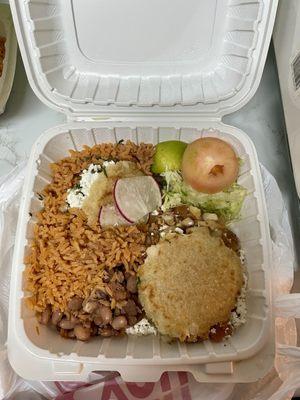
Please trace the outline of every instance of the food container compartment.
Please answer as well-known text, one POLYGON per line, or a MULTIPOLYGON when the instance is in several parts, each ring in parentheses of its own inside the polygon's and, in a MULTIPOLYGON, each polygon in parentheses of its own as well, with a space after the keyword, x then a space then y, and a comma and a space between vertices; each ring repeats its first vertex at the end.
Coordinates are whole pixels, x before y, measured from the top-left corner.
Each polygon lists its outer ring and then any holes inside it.
MULTIPOLYGON (((170 123, 162 122, 157 124, 145 121, 138 124, 134 122, 121 123, 113 122, 86 122, 70 124, 51 129, 42 135, 33 148, 30 158, 29 167, 23 191, 12 275, 9 332, 10 349, 15 346, 14 351, 9 351, 10 361, 17 372, 22 376, 32 379, 66 379, 65 373, 69 374, 73 373, 72 379, 84 379, 89 371, 113 369, 123 371, 125 366, 159 366, 163 370, 167 370, 177 365, 190 364, 205 364, 221 362, 233 362, 251 357, 263 348, 269 336, 271 327, 270 273, 270 240, 268 228, 268 221, 260 172, 255 149, 247 135, 235 128, 219 123, 176 123, 176 128, 170 123), (248 194, 242 210, 241 219, 232 224, 232 228, 239 236, 246 258, 246 264, 249 281, 247 296, 247 323, 236 331, 230 339, 220 343, 214 343, 210 341, 194 344, 167 343, 158 336, 128 336, 121 338, 104 339, 97 337, 86 343, 63 339, 54 330, 37 324, 35 317, 26 306, 24 300, 28 294, 24 290, 23 274, 24 268, 23 260, 32 235, 35 218, 29 216, 43 207, 38 194, 50 180, 49 163, 67 156, 69 149, 80 150, 83 145, 92 145, 103 142, 116 142, 123 138, 138 142, 155 143, 170 139, 179 139, 189 142, 199 137, 216 135, 230 143, 243 161, 238 181, 248 189, 248 194), (33 358, 37 361, 29 370, 24 360, 33 358), (208 128, 219 129, 217 132, 208 128), (48 362, 38 363, 43 360, 48 362)), ((141 373, 141 378, 134 377, 145 381, 145 376, 141 373)))

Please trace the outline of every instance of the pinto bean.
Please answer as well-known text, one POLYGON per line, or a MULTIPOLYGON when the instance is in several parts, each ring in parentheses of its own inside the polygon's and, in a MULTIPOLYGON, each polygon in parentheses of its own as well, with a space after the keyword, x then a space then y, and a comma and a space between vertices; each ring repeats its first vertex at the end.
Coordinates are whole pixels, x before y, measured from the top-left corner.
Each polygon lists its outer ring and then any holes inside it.
POLYGON ((114 331, 110 328, 104 328, 100 330, 100 335, 104 337, 109 337, 114 335, 114 331))
POLYGON ((112 319, 112 312, 110 308, 105 306, 100 306, 97 310, 97 316, 100 316, 103 322, 101 323, 106 324, 107 324, 111 323, 112 319))
POLYGON ((184 219, 181 223, 182 226, 186 228, 188 228, 194 226, 194 220, 192 218, 188 217, 184 219))
POLYGON ((102 320, 101 316, 97 316, 94 318, 94 322, 97 326, 98 324, 98 326, 103 324, 103 318, 102 320))
POLYGON ((127 282, 127 290, 132 293, 136 293, 137 291, 137 281, 136 276, 131 275, 128 279, 127 282))
POLYGON ((114 329, 116 330, 120 330, 126 327, 127 325, 127 321, 126 317, 122 316, 119 316, 114 318, 111 324, 114 329))
POLYGON ((116 282, 113 282, 108 285, 108 286, 111 291, 113 295, 113 298, 117 301, 125 300, 127 296, 127 295, 126 291, 122 285, 116 282))
POLYGON ((76 324, 76 322, 74 321, 69 320, 65 319, 63 319, 58 323, 59 327, 65 330, 70 330, 74 328, 76 324))
POLYGON ((57 325, 61 320, 63 316, 63 313, 60 311, 59 310, 55 310, 52 314, 52 316, 51 320, 53 324, 53 325, 57 325))
POLYGON ((84 326, 77 324, 74 329, 74 333, 77 339, 83 341, 87 341, 90 337, 90 329, 88 328, 82 327, 84 326))
POLYGON ((128 316, 136 316, 138 312, 136 305, 134 301, 130 299, 123 308, 123 309, 128 316))
POLYGON ((68 309, 71 311, 77 311, 81 309, 83 301, 79 296, 75 296, 71 298, 68 303, 68 309))

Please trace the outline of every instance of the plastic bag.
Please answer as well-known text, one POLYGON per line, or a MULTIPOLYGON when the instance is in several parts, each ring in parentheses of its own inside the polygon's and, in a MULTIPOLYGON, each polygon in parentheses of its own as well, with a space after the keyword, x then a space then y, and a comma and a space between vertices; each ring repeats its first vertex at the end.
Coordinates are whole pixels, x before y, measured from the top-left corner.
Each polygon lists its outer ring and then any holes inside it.
POLYGON ((159 381, 155 383, 125 383, 116 372, 102 372, 90 374, 88 383, 68 382, 40 382, 26 381, 18 377, 8 364, 5 346, 7 327, 7 317, 10 269, 18 209, 22 184, 25 173, 25 164, 22 163, 8 175, 0 180, 0 223, 1 253, 0 268, 1 272, 0 293, 0 398, 11 399, 48 399, 55 398, 59 400, 109 400, 160 399, 169 400, 174 399, 237 400, 285 400, 292 397, 296 388, 300 387, 300 349, 296 347, 296 331, 294 319, 300 317, 300 294, 288 294, 293 282, 293 270, 294 256, 292 236, 287 214, 280 191, 275 180, 266 169, 262 167, 263 180, 269 214, 270 227, 273 249, 273 266, 272 277, 274 304, 274 312, 276 316, 276 335, 277 353, 274 368, 263 378, 257 382, 249 384, 203 384, 196 382, 192 375, 182 372, 176 372, 164 373, 159 381))

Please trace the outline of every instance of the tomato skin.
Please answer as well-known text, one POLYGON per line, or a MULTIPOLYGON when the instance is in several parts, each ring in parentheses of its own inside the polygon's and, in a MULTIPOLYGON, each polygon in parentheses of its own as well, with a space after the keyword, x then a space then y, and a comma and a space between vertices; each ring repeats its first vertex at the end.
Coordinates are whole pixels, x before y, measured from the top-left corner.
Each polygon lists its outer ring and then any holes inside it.
POLYGON ((231 186, 236 181, 239 170, 239 164, 237 156, 233 148, 226 142, 220 139, 211 137, 206 137, 204 138, 200 138, 189 144, 184 152, 182 162, 182 174, 185 182, 191 186, 196 190, 204 193, 213 194, 221 191, 231 186))

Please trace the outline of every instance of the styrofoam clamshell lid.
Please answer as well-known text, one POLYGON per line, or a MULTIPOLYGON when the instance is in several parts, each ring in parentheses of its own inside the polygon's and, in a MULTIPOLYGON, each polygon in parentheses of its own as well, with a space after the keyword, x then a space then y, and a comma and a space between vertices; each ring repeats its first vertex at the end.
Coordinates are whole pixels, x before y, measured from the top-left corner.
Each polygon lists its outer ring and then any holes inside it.
POLYGON ((50 106, 75 116, 94 116, 105 113, 195 113, 207 116, 220 116, 235 111, 248 101, 255 92, 260 80, 276 12, 277 0, 188 0, 84 0, 11 0, 11 5, 22 54, 31 84, 37 95, 50 106))

